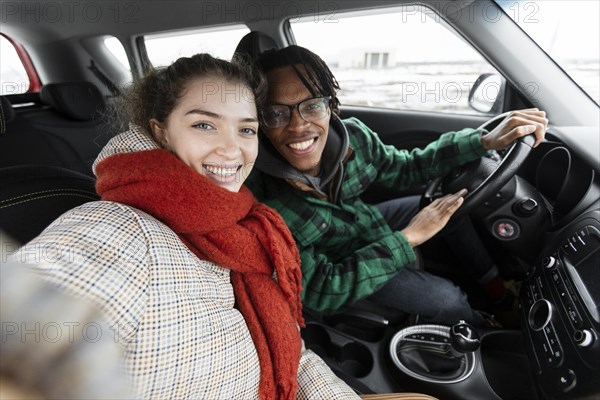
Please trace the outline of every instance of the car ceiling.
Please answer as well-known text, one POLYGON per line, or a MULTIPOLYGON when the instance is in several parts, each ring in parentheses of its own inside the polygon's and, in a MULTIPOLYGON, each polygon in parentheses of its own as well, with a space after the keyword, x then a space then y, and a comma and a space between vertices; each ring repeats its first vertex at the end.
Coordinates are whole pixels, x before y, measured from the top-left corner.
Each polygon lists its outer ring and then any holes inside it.
MULTIPOLYGON (((315 14, 315 7, 319 7, 319 11, 325 13, 333 10, 337 11, 390 6, 415 2, 401 1, 373 1, 355 0, 340 2, 320 2, 226 1, 217 2, 184 0, 167 1, 163 0, 107 1, 96 1, 83 0, 75 2, 55 2, 23 1, 3 2, 0 31, 24 44, 36 45, 76 37, 96 36, 107 34, 122 38, 131 37, 153 32, 164 32, 204 26, 231 24, 243 22, 259 24, 263 21, 282 20, 292 17, 315 14)), ((468 2, 460 2, 462 6, 468 2)))

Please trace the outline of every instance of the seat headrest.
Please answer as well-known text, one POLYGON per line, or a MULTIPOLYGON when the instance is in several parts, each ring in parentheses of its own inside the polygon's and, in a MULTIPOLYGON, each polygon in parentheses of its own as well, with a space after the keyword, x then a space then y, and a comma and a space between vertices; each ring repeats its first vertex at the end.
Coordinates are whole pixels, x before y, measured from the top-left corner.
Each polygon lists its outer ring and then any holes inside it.
POLYGON ((89 82, 73 82, 69 83, 54 83, 43 85, 40 95, 42 101, 51 106, 67 117, 78 120, 92 120, 96 114, 104 108, 104 99, 99 89, 93 84, 89 82))
POLYGON ((10 121, 14 118, 15 114, 12 105, 8 99, 4 96, 0 96, 0 135, 6 133, 6 123, 10 121))
POLYGON ((253 63, 262 52, 273 49, 278 49, 279 47, 272 37, 259 31, 251 31, 242 38, 239 43, 234 52, 233 59, 240 58, 248 62, 253 63))

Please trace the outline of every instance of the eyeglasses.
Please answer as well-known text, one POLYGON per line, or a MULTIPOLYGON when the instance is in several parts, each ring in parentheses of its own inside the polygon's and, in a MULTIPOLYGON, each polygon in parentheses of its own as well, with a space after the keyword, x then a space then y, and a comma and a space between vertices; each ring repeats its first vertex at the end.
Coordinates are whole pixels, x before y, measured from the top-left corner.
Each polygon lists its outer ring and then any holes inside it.
POLYGON ((297 108, 300 115, 306 122, 313 122, 324 118, 328 115, 329 103, 331 100, 331 96, 325 96, 323 97, 315 97, 304 100, 294 105, 275 104, 265 107, 261 112, 262 120, 265 126, 269 128, 278 128, 288 125, 291 119, 292 110, 297 108))

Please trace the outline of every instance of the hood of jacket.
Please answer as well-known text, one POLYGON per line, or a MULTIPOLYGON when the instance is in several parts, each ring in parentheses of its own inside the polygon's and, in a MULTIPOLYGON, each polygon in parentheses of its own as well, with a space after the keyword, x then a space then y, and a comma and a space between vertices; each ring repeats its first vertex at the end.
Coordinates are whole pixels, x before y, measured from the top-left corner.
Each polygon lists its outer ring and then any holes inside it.
POLYGON ((94 174, 96 174, 96 167, 100 162, 109 157, 116 154, 137 152, 162 148, 149 134, 145 133, 143 129, 134 125, 130 125, 129 130, 121 133, 112 138, 104 147, 97 157, 92 167, 94 174))

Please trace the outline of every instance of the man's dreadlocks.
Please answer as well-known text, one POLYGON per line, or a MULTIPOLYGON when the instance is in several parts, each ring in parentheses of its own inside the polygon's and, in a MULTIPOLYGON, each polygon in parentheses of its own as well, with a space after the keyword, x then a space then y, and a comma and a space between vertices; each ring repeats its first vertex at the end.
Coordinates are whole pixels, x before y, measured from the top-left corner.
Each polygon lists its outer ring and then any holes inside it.
POLYGON ((316 54, 305 48, 294 45, 278 50, 270 50, 262 54, 258 60, 258 64, 265 73, 274 69, 290 66, 295 70, 296 74, 313 96, 332 96, 331 106, 334 113, 339 114, 339 109, 340 103, 336 93, 340 88, 338 82, 325 62, 316 54), (298 65, 305 66, 306 74, 299 70, 298 65))

